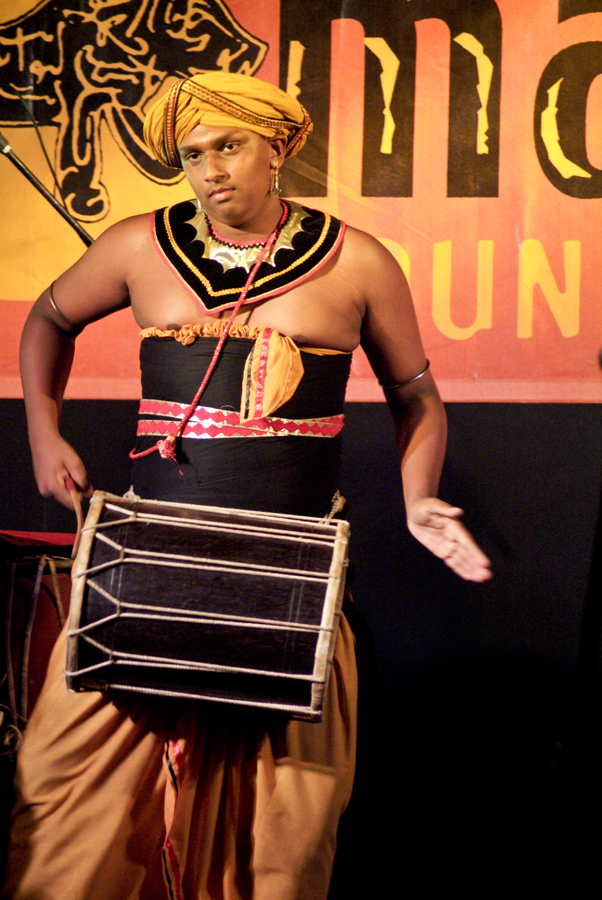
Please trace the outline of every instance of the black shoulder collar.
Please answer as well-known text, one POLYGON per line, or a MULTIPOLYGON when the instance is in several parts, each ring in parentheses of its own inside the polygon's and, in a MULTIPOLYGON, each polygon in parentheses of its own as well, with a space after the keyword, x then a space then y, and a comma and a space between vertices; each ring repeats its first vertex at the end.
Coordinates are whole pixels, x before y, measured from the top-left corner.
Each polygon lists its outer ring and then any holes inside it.
MULTIPOLYGON (((228 242, 216 235, 203 211, 199 209, 194 201, 185 201, 153 213, 152 219, 153 237, 160 254, 177 276, 193 294, 206 314, 234 306, 245 284, 250 269, 261 251, 262 244, 239 244, 228 242)), ((344 237, 345 225, 341 221, 319 211, 303 207, 293 201, 282 201, 289 212, 268 261, 261 265, 244 305, 252 304, 289 290, 312 276, 336 251, 344 237)))

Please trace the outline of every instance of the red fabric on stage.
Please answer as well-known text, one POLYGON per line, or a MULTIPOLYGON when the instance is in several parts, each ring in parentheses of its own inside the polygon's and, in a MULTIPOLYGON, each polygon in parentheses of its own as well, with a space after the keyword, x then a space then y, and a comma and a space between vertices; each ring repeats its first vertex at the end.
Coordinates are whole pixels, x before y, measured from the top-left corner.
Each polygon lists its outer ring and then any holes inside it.
POLYGON ((73 546, 75 539, 75 534, 65 533, 32 532, 20 531, 0 530, 0 538, 10 544, 18 546, 32 546, 39 547, 42 545, 67 546, 73 546))

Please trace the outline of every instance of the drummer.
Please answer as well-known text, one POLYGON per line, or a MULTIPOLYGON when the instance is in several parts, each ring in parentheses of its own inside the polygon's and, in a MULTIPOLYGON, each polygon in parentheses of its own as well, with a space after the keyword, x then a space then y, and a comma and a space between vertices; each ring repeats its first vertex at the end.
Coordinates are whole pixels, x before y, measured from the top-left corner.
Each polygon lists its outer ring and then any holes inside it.
MULTIPOLYGON (((58 432, 61 402, 73 358, 75 336, 89 323, 129 305, 142 331, 141 359, 144 397, 134 458, 134 490, 145 498, 326 515, 338 485, 342 404, 352 351, 361 343, 384 390, 395 424, 409 531, 462 578, 480 582, 490 577, 489 562, 460 523, 461 510, 436 498, 446 439, 445 414, 422 347, 408 285, 398 264, 377 240, 326 215, 280 198, 279 173, 286 160, 301 150, 313 126, 302 104, 273 86, 249 76, 208 73, 177 83, 148 113, 144 134, 152 153, 165 165, 184 170, 196 198, 150 215, 134 216, 111 227, 36 302, 24 328, 21 363, 34 468, 39 491, 71 508, 68 478, 88 497, 92 490, 83 461, 58 432), (226 429, 220 410, 236 416, 226 429)), ((323 723, 275 722, 267 716, 195 703, 174 711, 158 700, 110 700, 97 693, 69 695, 64 687, 64 638, 55 649, 44 691, 29 724, 20 757, 7 891, 10 897, 137 898, 198 897, 231 900, 322 900, 328 893, 338 820, 349 799, 354 774, 356 679, 352 634, 343 618, 338 640, 330 692, 323 723)))

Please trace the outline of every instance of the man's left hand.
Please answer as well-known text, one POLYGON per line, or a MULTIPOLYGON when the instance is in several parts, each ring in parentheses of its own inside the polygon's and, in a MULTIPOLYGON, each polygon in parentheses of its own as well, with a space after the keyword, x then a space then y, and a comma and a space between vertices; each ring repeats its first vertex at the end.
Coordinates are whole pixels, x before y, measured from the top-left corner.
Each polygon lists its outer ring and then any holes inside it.
POLYGON ((492 577, 489 558, 485 555, 459 520, 463 513, 462 509, 453 507, 435 497, 429 497, 414 502, 408 513, 408 528, 414 537, 436 556, 440 558, 457 574, 466 580, 478 582, 486 581, 492 577))

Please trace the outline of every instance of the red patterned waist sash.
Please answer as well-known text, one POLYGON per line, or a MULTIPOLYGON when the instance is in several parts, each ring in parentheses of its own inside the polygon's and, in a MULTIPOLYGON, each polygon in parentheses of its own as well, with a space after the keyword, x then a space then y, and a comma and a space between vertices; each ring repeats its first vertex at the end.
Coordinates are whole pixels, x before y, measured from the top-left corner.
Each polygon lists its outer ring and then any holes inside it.
MULTIPOLYGON (((292 419, 269 416, 246 420, 241 424, 239 412, 199 406, 188 422, 182 434, 184 438, 201 439, 243 437, 298 436, 311 437, 335 437, 343 429, 344 415, 298 419, 292 419)), ((162 401, 142 399, 139 408, 139 416, 157 416, 153 419, 140 418, 138 422, 137 436, 167 436, 176 434, 179 422, 188 405, 172 401, 162 401)))

